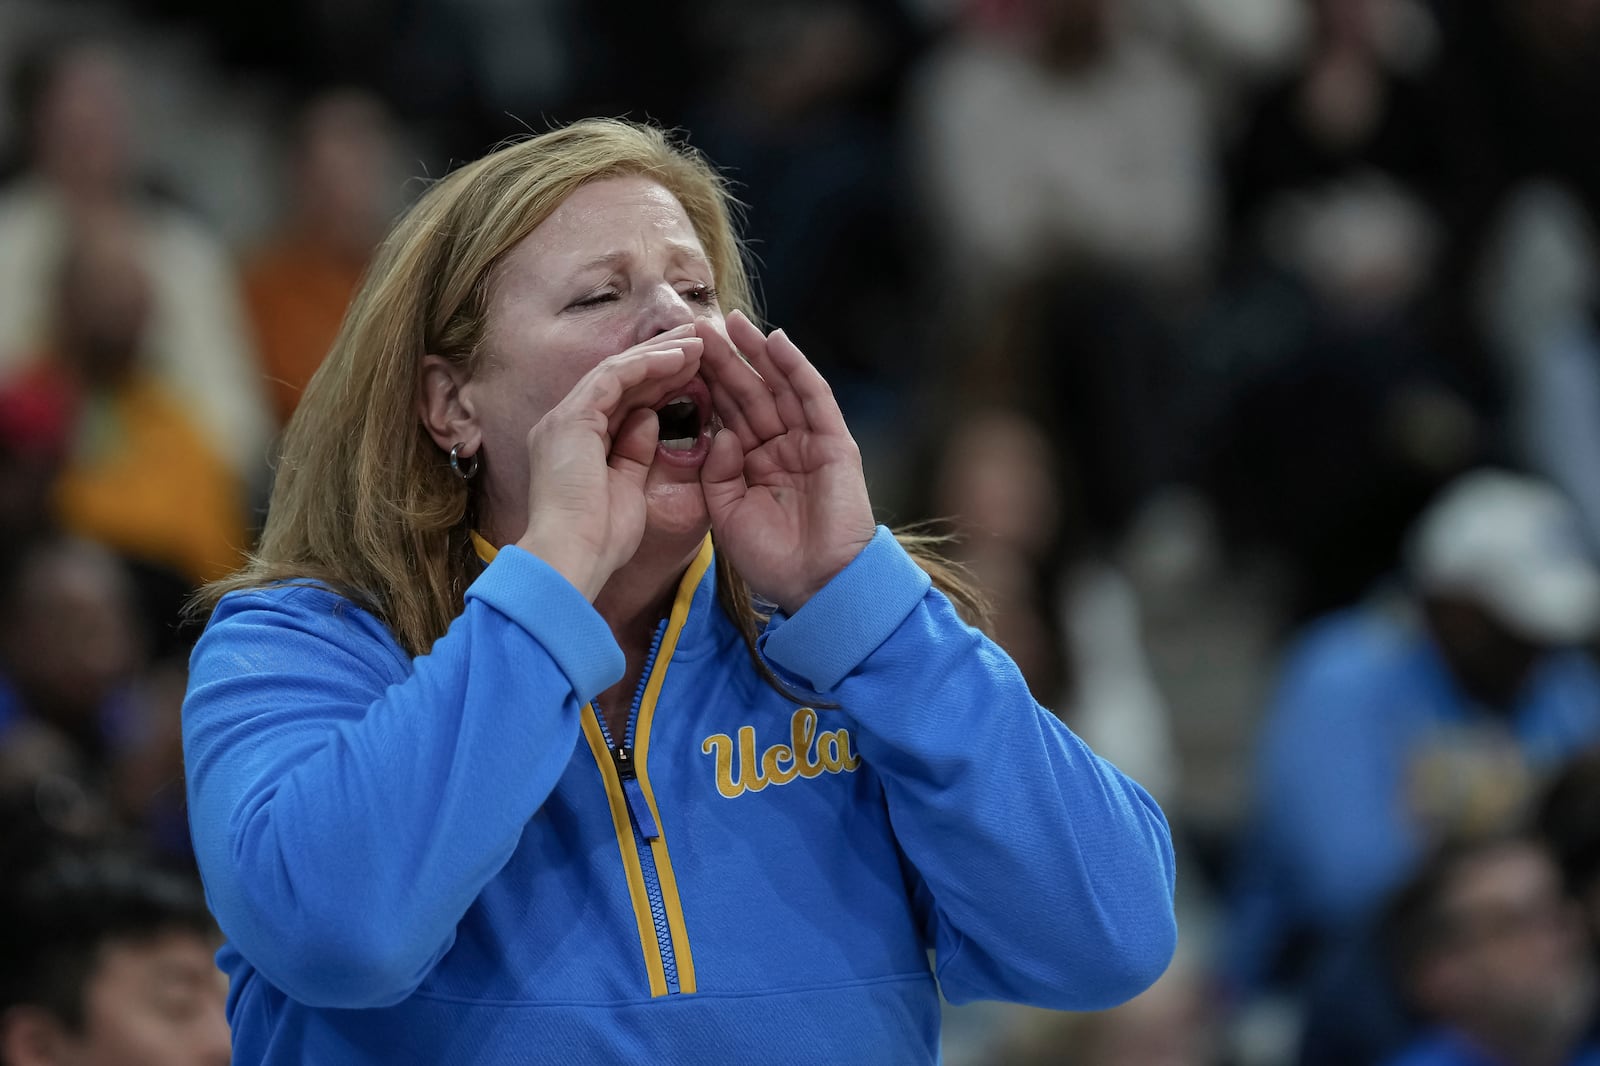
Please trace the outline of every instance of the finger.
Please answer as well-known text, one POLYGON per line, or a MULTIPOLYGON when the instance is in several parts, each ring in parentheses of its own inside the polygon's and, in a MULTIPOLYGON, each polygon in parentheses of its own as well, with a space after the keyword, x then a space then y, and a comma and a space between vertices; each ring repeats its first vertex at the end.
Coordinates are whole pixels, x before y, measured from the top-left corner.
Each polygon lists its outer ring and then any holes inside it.
POLYGON ((609 466, 642 490, 655 455, 658 441, 658 416, 650 408, 634 408, 625 417, 615 435, 615 441, 607 460, 609 466))
POLYGON ((768 337, 767 351, 780 376, 797 397, 804 411, 804 423, 817 432, 848 435, 848 429, 831 387, 781 328, 768 337))
MULTIPOLYGON (((771 439, 785 431, 785 421, 778 409, 773 393, 761 376, 739 353, 728 336, 708 324, 704 361, 708 380, 714 379, 721 384, 724 395, 723 406, 728 409, 736 406, 746 424, 759 440, 771 439)), ((749 440, 741 436, 741 442, 750 447, 749 440)), ((759 331, 750 328, 759 337, 759 331)))
POLYGON ((764 441, 751 427, 741 407, 736 403, 718 378, 708 375, 706 380, 712 398, 713 410, 725 430, 734 433, 743 451, 752 451, 764 441))
POLYGON ((666 347, 635 349, 604 360, 580 379, 562 403, 597 410, 609 416, 625 395, 647 381, 671 376, 680 372, 687 358, 684 344, 681 340, 666 347))
POLYGON ((682 366, 672 374, 650 378, 625 391, 611 412, 611 424, 617 427, 630 411, 641 408, 655 409, 672 398, 683 393, 686 385, 698 374, 701 368, 699 345, 691 345, 682 366))
POLYGON ((681 349, 685 354, 685 363, 676 374, 666 378, 649 377, 630 386, 623 399, 630 405, 639 405, 643 394, 649 403, 654 403, 665 397, 668 390, 675 389, 700 372, 706 341, 694 333, 685 334, 675 330, 662 335, 612 358, 619 361, 658 350, 681 349))
POLYGON ((701 481, 708 511, 714 530, 724 524, 748 491, 743 471, 744 454, 737 438, 733 433, 724 430, 713 438, 709 453, 701 469, 701 481))
POLYGON ((786 425, 798 427, 806 425, 803 406, 770 356, 770 336, 762 333, 742 312, 736 311, 728 317, 728 332, 760 376, 773 396, 775 406, 786 425))
POLYGON ((698 372, 702 342, 698 337, 661 338, 603 361, 581 379, 561 404, 579 418, 588 411, 605 419, 608 436, 614 438, 627 414, 633 409, 652 406, 682 386, 698 372))
POLYGON ((660 378, 662 369, 658 357, 663 353, 675 350, 682 352, 687 360, 698 362, 703 348, 703 341, 697 336, 678 329, 661 334, 647 341, 601 361, 585 375, 579 384, 591 379, 598 380, 613 375, 623 395, 660 378))

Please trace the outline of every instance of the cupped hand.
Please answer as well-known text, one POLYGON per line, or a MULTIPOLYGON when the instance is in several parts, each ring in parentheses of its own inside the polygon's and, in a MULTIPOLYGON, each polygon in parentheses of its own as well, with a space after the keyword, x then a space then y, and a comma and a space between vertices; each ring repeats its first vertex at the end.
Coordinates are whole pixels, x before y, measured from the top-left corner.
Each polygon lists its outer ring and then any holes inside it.
POLYGON ((705 343, 702 370, 723 428, 714 439, 700 475, 717 547, 759 595, 791 615, 856 556, 876 531, 859 452, 827 383, 781 329, 766 335, 737 310, 727 317, 725 336, 713 322, 701 321, 697 331, 705 343))
POLYGON ((613 573, 636 553, 643 535, 646 517, 645 482, 658 445, 658 418, 653 408, 693 378, 699 370, 704 344, 691 325, 682 326, 602 361, 530 430, 527 438, 530 460, 529 523, 519 545, 549 563, 592 601, 613 573))

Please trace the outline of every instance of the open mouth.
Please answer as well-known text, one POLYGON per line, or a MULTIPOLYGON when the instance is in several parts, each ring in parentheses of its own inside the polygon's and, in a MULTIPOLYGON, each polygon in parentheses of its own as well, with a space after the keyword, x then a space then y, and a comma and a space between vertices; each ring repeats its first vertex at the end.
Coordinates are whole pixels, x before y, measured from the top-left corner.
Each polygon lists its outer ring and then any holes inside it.
POLYGON ((657 410, 659 422, 659 440, 662 447, 670 451, 689 451, 695 446, 701 434, 703 421, 700 405, 694 398, 684 396, 673 400, 657 410))

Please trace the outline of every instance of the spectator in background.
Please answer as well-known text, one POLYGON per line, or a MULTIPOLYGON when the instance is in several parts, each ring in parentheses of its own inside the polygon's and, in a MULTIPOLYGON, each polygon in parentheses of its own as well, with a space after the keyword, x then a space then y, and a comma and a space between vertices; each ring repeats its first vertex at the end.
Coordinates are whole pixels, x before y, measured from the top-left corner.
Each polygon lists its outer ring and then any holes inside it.
POLYGON ((1171 475, 1179 439, 1171 363, 1176 353, 1167 328, 1147 300, 1132 288, 1107 278, 1084 276, 1065 263, 1060 270, 1044 269, 1003 289, 973 318, 977 335, 944 385, 945 420, 960 420, 966 413, 989 405, 1017 410, 1049 432, 1045 435, 1054 468, 1073 497, 1074 521, 1085 535, 1103 544, 1114 543, 1145 500, 1171 475))
POLYGON ((1081 465, 1083 502, 1093 531, 1112 539, 1170 475, 1178 429, 1178 349, 1173 341, 1209 271, 1214 232, 1214 132, 1204 90, 1192 71, 1146 29, 1139 6, 1122 0, 1021 0, 965 3, 950 38, 928 58, 910 93, 908 128, 918 165, 913 174, 937 244, 940 335, 954 346, 950 390, 957 404, 1002 366, 1014 367, 1019 394, 998 396, 1001 403, 1019 403, 1052 426, 1055 441, 1081 465))
POLYGON ((1590 1034, 1596 1000, 1596 976, 1579 910, 1563 891, 1559 872, 1547 849, 1531 838, 1512 836, 1455 844, 1437 854, 1393 900, 1386 915, 1387 941, 1399 986, 1426 1030, 1388 1062, 1390 1066, 1592 1066, 1600 1062, 1600 1045, 1590 1034))
POLYGON ((1091 747, 1124 770, 1161 801, 1177 795, 1178 769, 1168 710, 1150 675, 1142 642, 1138 603, 1124 575, 1092 546, 1068 480, 1058 473, 1054 447, 1036 423, 1015 411, 992 409, 973 413, 944 426, 941 454, 934 476, 932 514, 953 524, 957 539, 953 551, 990 596, 994 639, 1016 660, 1037 700, 1055 710, 1091 747))
POLYGON ((1600 225, 1600 145, 1591 134, 1595 101, 1600 92, 1600 8, 1590 0, 1489 0, 1473 4, 1435 2, 1430 5, 1440 30, 1439 60, 1432 78, 1442 108, 1440 133, 1446 140, 1450 182, 1440 190, 1447 221, 1448 255, 1443 260, 1452 308, 1465 328, 1478 325, 1469 308, 1479 298, 1474 286, 1486 241, 1490 240, 1508 196, 1530 178, 1553 180, 1571 192, 1594 225, 1600 225))
POLYGON ((225 985, 211 959, 219 940, 198 885, 190 879, 158 869, 142 858, 103 851, 41 860, 31 872, 11 872, 0 893, 5 921, 0 927, 0 1066, 224 1066, 230 1061, 230 1036, 224 1012, 225 985))
POLYGON ((71 447, 73 415, 69 401, 60 390, 40 388, 20 375, 0 380, 0 545, 17 545, 55 527, 53 493, 71 447))
POLYGON ((1551 785, 1540 803, 1536 824, 1559 864, 1567 890, 1583 909, 1592 936, 1600 946, 1600 748, 1593 748, 1571 761, 1551 785))
POLYGON ((1408 227, 1388 235, 1390 244, 1378 245, 1377 224, 1386 218, 1403 227, 1428 226, 1421 203, 1438 180, 1443 150, 1437 140, 1437 111, 1425 84, 1427 19, 1406 0, 1311 0, 1310 52, 1299 67, 1264 88, 1248 110, 1241 135, 1226 155, 1228 213, 1243 245, 1262 240, 1274 255, 1299 260, 1307 227, 1372 216, 1375 232, 1356 235, 1369 245, 1364 262, 1346 264, 1346 285, 1393 285, 1392 272, 1416 270, 1416 252, 1393 244, 1419 239, 1408 227))
POLYGON ((71 448, 54 490, 55 510, 65 530, 102 542, 126 557, 172 573, 189 588, 222 576, 241 562, 247 544, 242 486, 200 425, 196 407, 147 368, 144 343, 154 312, 156 264, 146 262, 149 251, 126 215, 111 213, 80 216, 65 248, 54 291, 53 346, 16 375, 11 389, 36 396, 40 405, 68 411, 72 428, 71 448))
POLYGON ((704 6, 704 83, 697 85, 685 120, 697 143, 730 176, 745 206, 744 237, 760 262, 763 312, 770 320, 787 322, 829 380, 859 440, 875 481, 894 491, 901 479, 899 442, 918 407, 932 323, 923 295, 914 234, 915 212, 904 196, 906 160, 895 123, 905 76, 918 40, 905 0, 774 0, 758 5, 716 0, 704 6))
POLYGON ((1589 460, 1600 389, 1593 361, 1599 357, 1592 293, 1577 298, 1546 263, 1506 255, 1506 246, 1526 238, 1529 216, 1546 215, 1546 223, 1583 258, 1600 254, 1593 235, 1600 230, 1600 143, 1592 134, 1595 101, 1600 100, 1600 6, 1589 0, 1494 0, 1465 4, 1433 0, 1430 7, 1439 29, 1440 48, 1429 81, 1440 112, 1425 135, 1444 144, 1446 163, 1434 199, 1445 223, 1428 323, 1438 350, 1452 352, 1493 389, 1479 401, 1495 409, 1511 398, 1511 411, 1491 410, 1519 422, 1530 464, 1566 485, 1587 513, 1592 532, 1600 528, 1600 488, 1589 460), (1505 303, 1518 302, 1517 289, 1524 291, 1521 311, 1507 316, 1505 303))
POLYGON ((1385 572, 1425 501, 1450 478, 1481 459, 1483 409, 1494 389, 1458 347, 1439 347, 1424 324, 1436 277, 1440 222, 1432 206, 1447 172, 1439 105, 1429 85, 1433 24, 1414 0, 1315 0, 1304 4, 1309 16, 1308 51, 1302 64, 1266 86, 1247 104, 1238 136, 1227 153, 1231 269, 1188 348, 1187 364, 1204 379, 1187 392, 1210 395, 1197 436, 1215 450, 1202 469, 1234 543, 1248 550, 1264 544, 1288 561, 1290 613, 1299 622, 1355 602, 1385 572))
MULTIPOLYGON (((1409 560, 1410 596, 1407 601, 1377 600, 1320 620, 1289 651, 1258 753, 1256 819, 1245 836, 1229 934, 1231 976, 1239 992, 1249 996, 1276 975, 1285 952, 1298 941, 1313 984, 1308 1044, 1348 1039, 1383 1041, 1380 1023, 1346 1024, 1368 990, 1360 959, 1346 960, 1384 895, 1405 877, 1432 842, 1458 830, 1502 827, 1523 814, 1537 778, 1600 737, 1600 670, 1574 646, 1591 639, 1600 620, 1600 575, 1584 553, 1569 505, 1544 484, 1501 472, 1480 471, 1457 481, 1429 508, 1413 534, 1409 560)), ((1311 1061, 1363 1062, 1354 1049, 1311 1061)))
POLYGON ((193 220, 150 192, 138 171, 130 98, 120 57, 110 45, 87 39, 46 45, 22 61, 16 79, 14 101, 25 141, 27 169, 0 193, 0 368, 14 369, 56 344, 54 284, 75 230, 88 215, 122 214, 148 266, 150 319, 141 347, 150 371, 183 400, 214 452, 224 457, 235 476, 248 482, 263 476, 268 425, 234 273, 222 248, 193 220))
POLYGON ((1182 284, 1202 273, 1211 245, 1212 132, 1199 86, 1172 57, 1140 36, 1133 9, 1121 0, 1021 0, 1010 4, 968 3, 951 41, 929 59, 911 100, 913 132, 918 142, 924 195, 945 239, 946 279, 960 279, 946 290, 969 312, 1023 277, 1067 260, 1087 274, 1105 271, 1155 285, 1182 284))
POLYGON ((369 257, 390 221, 395 198, 389 180, 393 172, 394 145, 383 106, 375 97, 354 91, 341 91, 313 98, 300 116, 291 153, 291 208, 282 228, 252 257, 245 269, 245 289, 262 369, 278 425, 285 424, 298 402, 299 395, 331 345, 369 257))
POLYGON ((48 538, 10 549, 0 587, 0 743, 8 742, 11 728, 30 721, 45 724, 69 739, 100 773, 106 773, 119 738, 133 717, 134 689, 143 661, 138 626, 132 611, 131 587, 114 557, 95 544, 77 540, 48 538))
POLYGON ((39 818, 57 830, 106 823, 137 830, 162 857, 180 865, 192 862, 182 799, 180 708, 185 677, 180 660, 150 656, 161 643, 158 627, 170 625, 169 618, 140 618, 135 611, 137 584, 117 559, 100 546, 86 541, 45 535, 9 548, 0 577, 0 805, 16 800, 34 808, 39 818))
POLYGON ((0 867, 9 883, 56 846, 65 843, 86 843, 108 839, 118 824, 101 775, 95 773, 82 752, 62 732, 32 717, 12 720, 0 729, 0 867))

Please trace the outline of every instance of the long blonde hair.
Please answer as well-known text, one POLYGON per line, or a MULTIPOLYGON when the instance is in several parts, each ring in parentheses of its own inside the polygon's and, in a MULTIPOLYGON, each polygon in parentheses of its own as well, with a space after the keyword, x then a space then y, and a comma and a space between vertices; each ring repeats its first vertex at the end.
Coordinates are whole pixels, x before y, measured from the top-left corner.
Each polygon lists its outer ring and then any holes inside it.
MULTIPOLYGON (((325 361, 311 380, 285 433, 266 522, 258 547, 242 570, 203 589, 198 603, 209 608, 230 591, 284 582, 321 581, 376 614, 411 655, 424 654, 464 607, 464 591, 480 567, 471 546, 472 502, 469 483, 456 476, 418 418, 418 372, 424 354, 441 355, 472 373, 481 355, 490 278, 499 259, 538 226, 581 184, 608 177, 639 174, 658 182, 677 197, 707 252, 723 308, 754 312, 751 285, 731 216, 734 204, 721 177, 699 153, 656 128, 617 120, 587 120, 509 144, 437 181, 410 209, 379 248, 325 361)), ((745 582, 717 555, 718 597, 752 649, 764 621, 745 582)), ((907 546, 970 618, 982 617, 981 601, 925 537, 906 537, 907 546)))

